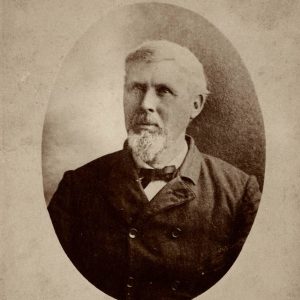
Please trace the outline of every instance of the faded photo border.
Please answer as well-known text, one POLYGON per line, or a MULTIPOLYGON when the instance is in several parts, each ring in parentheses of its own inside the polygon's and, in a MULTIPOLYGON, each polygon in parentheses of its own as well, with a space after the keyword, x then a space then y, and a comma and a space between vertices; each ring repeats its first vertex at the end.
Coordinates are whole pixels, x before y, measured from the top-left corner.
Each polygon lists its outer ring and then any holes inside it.
MULTIPOLYGON (((2 233, 0 276, 0 299, 111 299, 93 286, 79 273, 68 259, 57 240, 46 208, 43 190, 41 151, 43 126, 52 89, 65 59, 76 42, 89 28, 110 11, 127 4, 137 3, 139 1, 101 1, 91 0, 84 2, 73 0, 60 1, 4 0, 2 7, 2 65, 3 93, 1 129, 1 164, 3 168, 1 187, 2 193, 0 223, 2 233)), ((298 157, 300 136, 299 103, 300 88, 296 81, 300 76, 299 51, 300 41, 300 22, 298 18, 300 7, 299 1, 247 1, 229 0, 216 2, 191 0, 187 1, 155 1, 176 5, 191 10, 205 18, 223 33, 237 50, 249 72, 255 88, 264 119, 266 138, 266 169, 263 196, 256 220, 241 254, 232 269, 215 285, 198 299, 298 299, 300 295, 300 268, 299 259, 300 239, 299 235, 300 219, 299 197, 300 161, 298 157)))

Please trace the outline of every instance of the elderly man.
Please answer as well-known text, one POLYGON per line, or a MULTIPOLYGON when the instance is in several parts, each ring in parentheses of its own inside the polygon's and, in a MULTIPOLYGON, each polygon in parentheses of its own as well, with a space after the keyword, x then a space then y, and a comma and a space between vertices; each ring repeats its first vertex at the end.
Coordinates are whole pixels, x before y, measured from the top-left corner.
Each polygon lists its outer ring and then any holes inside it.
POLYGON ((226 273, 238 255, 251 228, 258 206, 260 194, 256 179, 224 161, 199 152, 192 138, 185 134, 187 126, 202 110, 208 93, 202 65, 188 49, 171 42, 162 40, 145 42, 127 56, 124 89, 124 105, 125 121, 128 137, 122 150, 99 158, 73 171, 66 172, 49 206, 49 212, 56 232, 65 251, 73 263, 88 280, 105 293, 118 299, 191 299, 208 289, 226 273))

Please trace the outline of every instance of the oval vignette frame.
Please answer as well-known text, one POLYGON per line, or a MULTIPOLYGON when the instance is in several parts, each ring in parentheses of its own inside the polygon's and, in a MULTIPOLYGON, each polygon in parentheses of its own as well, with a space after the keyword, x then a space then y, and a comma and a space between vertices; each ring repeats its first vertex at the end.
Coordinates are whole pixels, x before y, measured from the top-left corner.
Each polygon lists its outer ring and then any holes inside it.
POLYGON ((45 198, 48 203, 65 171, 76 168, 102 155, 121 149, 126 136, 123 113, 122 100, 124 58, 127 52, 145 40, 158 39, 166 39, 187 47, 197 56, 203 65, 209 84, 210 95, 202 113, 192 123, 188 129, 188 133, 193 136, 200 151, 222 159, 248 173, 256 176, 262 191, 264 178, 265 158, 265 139, 262 116, 254 87, 248 72, 236 50, 220 31, 201 16, 184 8, 168 4, 150 3, 139 3, 121 7, 112 11, 93 26, 81 37, 64 60, 50 99, 44 125, 42 155, 42 162, 45 198))

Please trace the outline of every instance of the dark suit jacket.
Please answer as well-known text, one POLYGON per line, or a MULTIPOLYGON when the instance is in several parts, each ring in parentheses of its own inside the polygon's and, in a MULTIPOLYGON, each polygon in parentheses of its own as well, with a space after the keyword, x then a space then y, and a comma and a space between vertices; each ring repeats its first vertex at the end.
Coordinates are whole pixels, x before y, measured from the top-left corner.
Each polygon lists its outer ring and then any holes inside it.
POLYGON ((224 275, 237 257, 251 228, 258 206, 260 194, 256 179, 222 160, 200 153, 190 138, 188 153, 177 177, 170 181, 149 203, 138 180, 137 170, 127 147, 122 150, 97 159, 74 171, 66 172, 48 208, 56 232, 63 248, 73 263, 86 278, 102 291, 118 299, 190 299, 205 291, 224 275))

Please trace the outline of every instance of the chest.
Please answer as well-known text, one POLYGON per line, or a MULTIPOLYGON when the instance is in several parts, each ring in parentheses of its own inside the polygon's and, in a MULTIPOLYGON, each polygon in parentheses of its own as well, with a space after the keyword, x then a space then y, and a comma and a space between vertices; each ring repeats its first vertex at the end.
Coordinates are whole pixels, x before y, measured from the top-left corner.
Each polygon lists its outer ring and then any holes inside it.
POLYGON ((86 200, 89 204, 89 210, 82 209, 78 230, 79 247, 84 257, 91 257, 98 260, 103 258, 117 262, 123 266, 128 263, 144 269, 147 265, 149 269, 159 267, 171 272, 184 272, 188 269, 192 272, 201 272, 205 269, 215 268, 227 253, 228 247, 230 243, 234 219, 226 205, 218 202, 207 194, 203 200, 203 195, 191 193, 181 188, 171 189, 167 184, 150 202, 143 194, 126 188, 116 193, 97 195, 90 195, 86 200))

